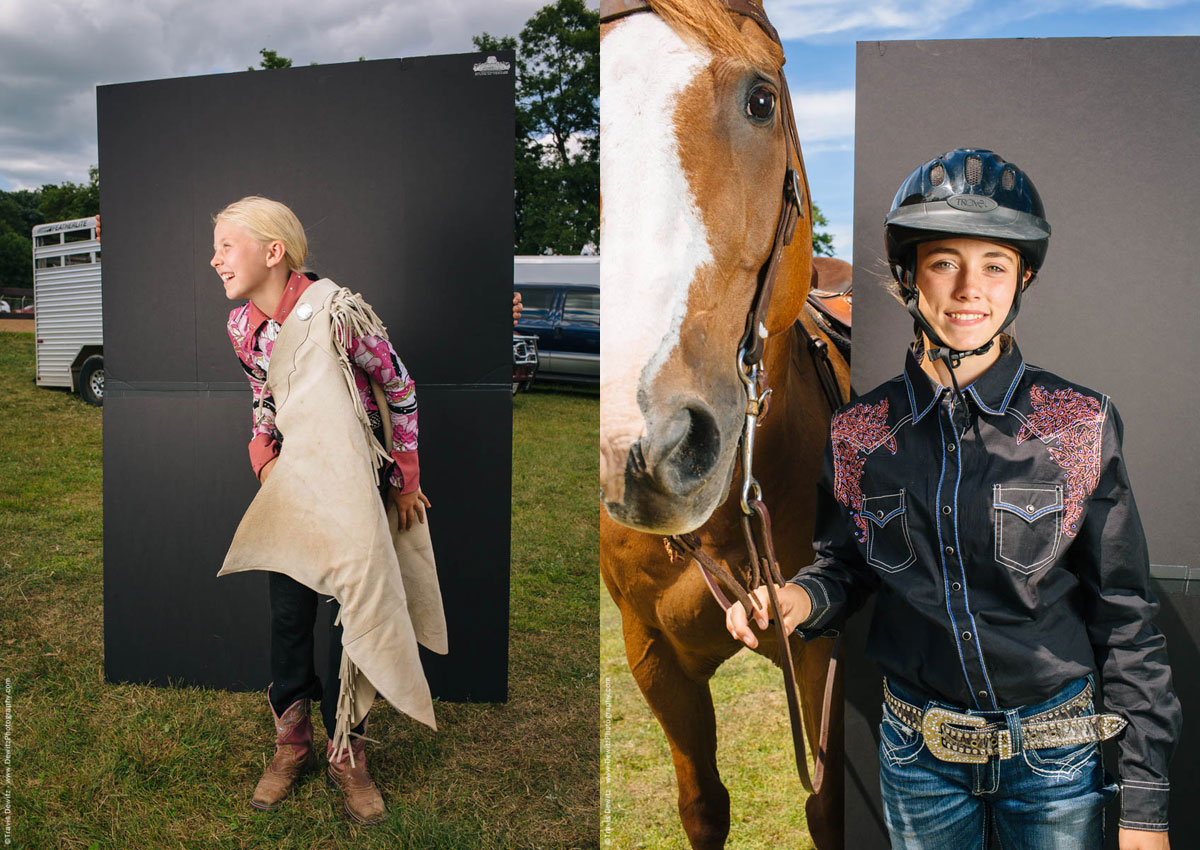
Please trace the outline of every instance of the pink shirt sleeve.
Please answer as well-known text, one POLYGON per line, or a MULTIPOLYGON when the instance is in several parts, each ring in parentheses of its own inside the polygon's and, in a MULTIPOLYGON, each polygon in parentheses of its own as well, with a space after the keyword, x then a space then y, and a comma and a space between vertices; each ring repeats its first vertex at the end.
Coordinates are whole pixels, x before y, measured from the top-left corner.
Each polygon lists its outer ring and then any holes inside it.
POLYGON ((245 307, 233 309, 229 316, 228 330, 231 342, 250 384, 252 395, 252 437, 247 448, 255 478, 260 478, 262 467, 279 454, 278 433, 275 429, 275 408, 270 393, 265 386, 266 373, 256 365, 253 356, 253 335, 247 326, 245 307))
POLYGON ((392 429, 393 457, 395 463, 389 477, 390 483, 404 493, 414 492, 419 486, 419 464, 417 451, 418 421, 415 383, 400 360, 388 339, 372 335, 366 335, 360 338, 352 338, 348 354, 359 367, 382 387, 388 406, 392 429))

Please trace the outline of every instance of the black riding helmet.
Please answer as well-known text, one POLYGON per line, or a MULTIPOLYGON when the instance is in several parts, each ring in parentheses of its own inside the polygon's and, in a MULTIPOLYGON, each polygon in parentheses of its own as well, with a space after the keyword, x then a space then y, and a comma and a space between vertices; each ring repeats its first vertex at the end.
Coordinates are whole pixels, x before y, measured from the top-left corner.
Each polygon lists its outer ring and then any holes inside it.
MULTIPOLYGON (((1009 245, 1020 254, 1019 281, 1031 270, 1030 284, 1042 266, 1051 232, 1038 191, 1024 172, 987 149, 958 148, 932 160, 913 171, 899 189, 884 223, 888 262, 909 311, 917 325, 940 350, 936 353, 954 369, 962 357, 987 352, 995 339, 972 351, 951 350, 935 333, 918 309, 919 293, 915 284, 916 246, 921 242, 958 237, 977 238, 1009 245)), ((1004 331, 1017 315, 1023 287, 1018 286, 1010 312, 996 334, 1004 331)))

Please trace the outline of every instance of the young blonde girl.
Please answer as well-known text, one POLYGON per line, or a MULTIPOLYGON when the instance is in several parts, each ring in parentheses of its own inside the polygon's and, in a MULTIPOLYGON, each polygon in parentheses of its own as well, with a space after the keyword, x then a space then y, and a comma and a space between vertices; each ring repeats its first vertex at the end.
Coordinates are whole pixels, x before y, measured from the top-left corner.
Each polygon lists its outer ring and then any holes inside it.
MULTIPOLYGON (((386 815, 383 801, 366 768, 364 737, 366 718, 349 732, 352 742, 348 751, 333 752, 339 695, 343 689, 342 627, 336 598, 329 604, 329 654, 323 664, 323 682, 313 659, 313 629, 318 609, 318 593, 283 572, 268 571, 271 608, 271 677, 267 698, 276 728, 275 754, 255 789, 250 805, 262 810, 275 810, 303 774, 317 767, 308 703, 319 699, 328 742, 328 777, 344 793, 346 813, 358 823, 377 823, 386 815)), ((253 424, 249 452, 251 468, 264 485, 274 471, 284 437, 275 426, 275 402, 266 381, 276 338, 316 277, 304 274, 308 248, 303 226, 287 205, 254 195, 232 203, 214 216, 214 252, 210 263, 222 282, 227 299, 247 301, 229 313, 228 334, 253 391, 253 424)), ((390 467, 383 467, 380 484, 385 499, 395 505, 401 530, 425 521, 425 509, 431 505, 420 489, 417 447, 417 407, 413 382, 381 328, 379 333, 354 333, 352 329, 337 337, 347 363, 351 365, 359 405, 382 444, 384 421, 390 421, 392 449, 390 467), (371 387, 372 381, 382 388, 387 410, 384 417, 371 387)), ((311 315, 311 304, 301 304, 300 321, 311 315)))

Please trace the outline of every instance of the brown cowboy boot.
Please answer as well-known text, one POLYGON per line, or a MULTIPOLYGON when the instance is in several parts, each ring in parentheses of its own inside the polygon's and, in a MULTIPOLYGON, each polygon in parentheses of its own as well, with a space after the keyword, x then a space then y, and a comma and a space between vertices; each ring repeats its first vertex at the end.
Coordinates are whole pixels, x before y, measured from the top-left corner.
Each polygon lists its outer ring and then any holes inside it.
POLYGON ((313 745, 313 734, 309 713, 309 698, 295 700, 280 716, 276 714, 273 705, 271 711, 275 721, 276 736, 274 757, 256 786, 251 805, 259 810, 274 811, 300 777, 317 768, 315 751, 313 745))
POLYGON ((385 818, 386 811, 382 797, 368 773, 365 758, 365 741, 356 737, 350 740, 355 764, 351 766, 348 751, 335 760, 331 741, 327 745, 327 756, 329 760, 327 775, 329 782, 342 790, 344 797, 344 809, 351 819, 361 824, 377 824, 385 818))

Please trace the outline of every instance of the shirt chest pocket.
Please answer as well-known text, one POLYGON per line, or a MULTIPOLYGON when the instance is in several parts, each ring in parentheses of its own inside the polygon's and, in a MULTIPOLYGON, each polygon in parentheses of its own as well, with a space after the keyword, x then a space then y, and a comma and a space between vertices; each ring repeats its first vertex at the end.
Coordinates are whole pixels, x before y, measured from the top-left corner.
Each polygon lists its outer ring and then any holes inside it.
POLYGON ((869 564, 887 572, 897 572, 911 565, 916 559, 911 542, 908 528, 905 490, 895 493, 864 498, 860 515, 865 521, 867 531, 866 556, 869 564))
POLYGON ((1031 574, 1049 563, 1056 557, 1060 541, 1063 509, 1063 487, 1056 485, 1037 485, 1015 486, 993 485, 993 498, 995 557, 997 562, 1023 574, 1031 574))

